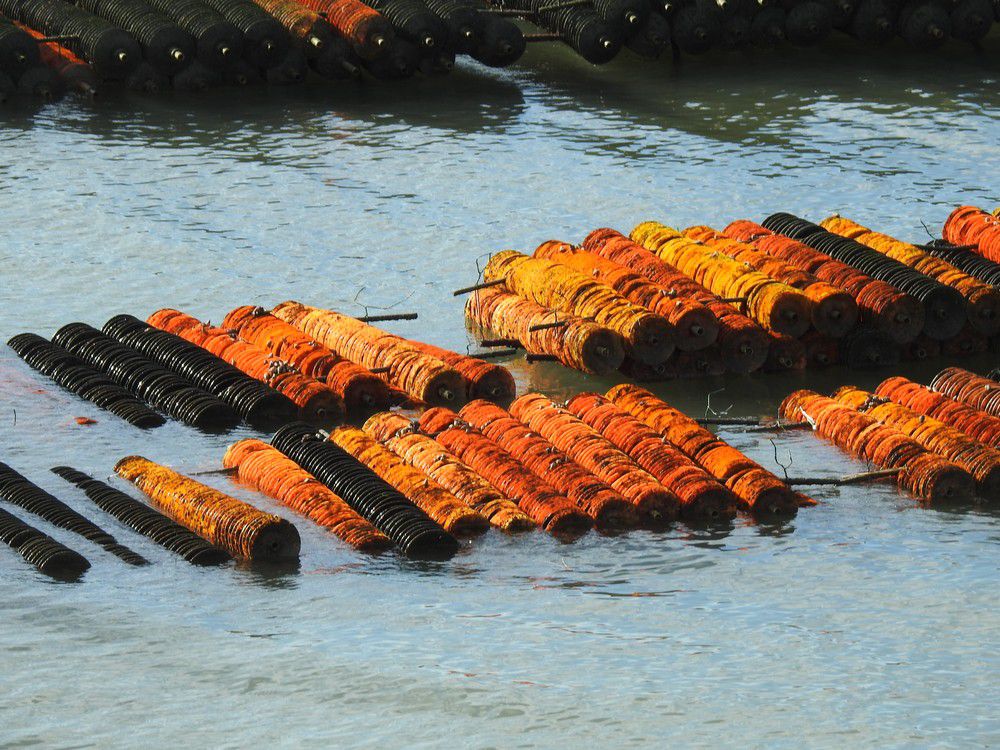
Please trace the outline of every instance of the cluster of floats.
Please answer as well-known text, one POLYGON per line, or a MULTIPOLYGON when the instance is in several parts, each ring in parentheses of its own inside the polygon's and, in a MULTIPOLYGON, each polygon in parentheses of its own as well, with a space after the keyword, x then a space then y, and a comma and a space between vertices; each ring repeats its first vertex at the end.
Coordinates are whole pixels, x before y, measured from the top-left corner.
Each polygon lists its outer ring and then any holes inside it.
MULTIPOLYGON (((773 433, 809 428, 875 469, 849 478, 781 478, 706 428, 719 420, 691 418, 638 384, 618 384, 604 393, 582 392, 559 404, 541 393, 518 394, 512 374, 488 355, 462 354, 386 332, 372 323, 411 315, 358 318, 288 300, 268 310, 250 305, 233 309, 217 327, 174 309, 157 310, 144 321, 125 314, 111 317, 100 330, 82 322, 65 325, 50 339, 26 332, 7 343, 27 364, 71 392, 141 429, 155 429, 170 417, 202 430, 225 432, 243 423, 267 437, 238 440, 226 450, 220 471, 315 523, 358 551, 447 560, 466 542, 490 530, 514 534, 537 529, 569 542, 592 530, 617 534, 638 528, 729 523, 741 513, 756 522, 780 522, 817 503, 796 487, 889 479, 927 505, 1000 500, 1000 369, 983 376, 955 367, 944 368, 927 386, 892 376, 870 393, 848 385, 827 396, 808 390, 795 391, 780 404, 778 420, 734 420, 773 433)), ((759 225, 736 221, 722 235, 702 226, 680 233, 656 223, 641 224, 630 238, 607 229, 593 233, 582 248, 548 242, 532 257, 506 251, 490 259, 482 287, 471 291, 468 313, 534 355, 594 373, 624 368, 644 376, 673 376, 719 358, 745 373, 767 364, 775 347, 791 353, 810 335, 849 350, 863 333, 877 341, 885 363, 898 348, 922 338, 946 347, 962 338, 988 341, 999 325, 994 286, 981 278, 1000 269, 1000 216, 962 205, 947 219, 944 241, 917 248, 837 216, 819 225, 779 213, 759 225)), ((193 564, 213 565, 235 560, 281 563, 299 559, 300 537, 293 523, 140 455, 119 460, 114 471, 145 494, 146 502, 69 466, 52 469, 102 512, 193 564)), ((5 464, 0 464, 0 500, 86 539, 130 566, 150 563, 89 518, 5 464)), ((90 565, 81 554, 0 508, 0 538, 45 574, 77 580, 90 565)))
POLYGON ((511 65, 521 57, 528 42, 563 42, 592 64, 604 64, 615 58, 624 47, 645 58, 703 54, 712 49, 765 48, 787 43, 798 46, 817 45, 836 30, 869 46, 881 46, 898 36, 913 48, 935 49, 951 38, 978 45, 1000 16, 1000 0, 368 0, 131 0, 0 0, 0 99, 12 91, 51 97, 67 89, 93 94, 107 81, 148 93, 164 89, 201 90, 215 85, 288 84, 303 81, 310 72, 331 79, 389 79, 446 73, 460 54, 496 68, 511 65))
POLYGON ((889 367, 900 361, 979 354, 1000 349, 1000 217, 963 205, 949 215, 942 239, 924 245, 905 242, 838 215, 816 224, 786 213, 773 214, 760 223, 738 220, 719 231, 703 225, 677 230, 657 222, 642 222, 627 236, 612 229, 595 229, 578 245, 548 240, 529 255, 514 251, 497 252, 486 264, 481 283, 455 291, 467 295, 466 316, 472 329, 486 347, 523 348, 529 360, 550 359, 586 373, 605 375, 618 369, 634 379, 650 381, 759 371, 774 372, 843 364, 856 368, 889 367))

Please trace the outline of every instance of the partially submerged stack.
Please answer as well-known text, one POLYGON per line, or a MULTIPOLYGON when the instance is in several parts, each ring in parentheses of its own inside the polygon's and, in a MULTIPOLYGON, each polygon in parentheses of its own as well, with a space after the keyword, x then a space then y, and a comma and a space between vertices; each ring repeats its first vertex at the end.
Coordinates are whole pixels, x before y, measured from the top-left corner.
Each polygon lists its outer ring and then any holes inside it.
MULTIPOLYGON (((773 372, 842 364, 857 368, 886 366, 902 359, 970 355, 1000 348, 1000 290, 990 282, 1000 280, 1000 264, 994 277, 979 266, 993 262, 977 254, 980 264, 952 263, 941 255, 945 247, 910 244, 837 215, 817 225, 786 213, 776 213, 759 224, 745 220, 732 222, 721 232, 704 225, 679 231, 659 222, 639 223, 628 237, 610 228, 595 229, 578 245, 552 241, 541 244, 531 256, 507 250, 490 257, 481 283, 455 293, 471 292, 466 305, 467 318, 486 346, 515 345, 527 351, 529 361, 549 359, 588 373, 605 374, 617 369, 638 380, 659 380, 757 371, 773 372)), ((981 243, 948 251, 972 254, 980 245, 989 253, 996 218, 981 212, 961 209, 952 216, 949 236, 981 243)))

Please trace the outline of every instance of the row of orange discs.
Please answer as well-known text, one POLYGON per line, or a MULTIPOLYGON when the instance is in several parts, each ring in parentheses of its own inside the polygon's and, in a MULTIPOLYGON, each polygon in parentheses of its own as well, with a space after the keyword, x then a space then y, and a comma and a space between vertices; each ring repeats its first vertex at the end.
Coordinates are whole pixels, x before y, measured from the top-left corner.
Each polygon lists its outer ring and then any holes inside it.
POLYGON ((901 377, 889 377, 870 392, 851 386, 840 387, 830 398, 808 390, 795 391, 782 402, 779 414, 790 421, 806 421, 821 435, 856 457, 863 459, 881 469, 899 469, 898 484, 923 500, 934 502, 982 500, 1000 502, 1000 417, 988 410, 1000 408, 1000 383, 959 368, 952 367, 939 372, 928 387, 901 377))
POLYGON ((963 247, 917 245, 871 229, 847 217, 834 215, 814 228, 829 233, 826 244, 777 233, 749 220, 735 221, 718 231, 706 225, 677 230, 657 222, 643 222, 627 236, 607 227, 592 231, 579 245, 556 241, 543 242, 529 255, 507 249, 492 256, 466 305, 466 317, 480 338, 515 343, 536 359, 551 359, 586 373, 607 374, 617 369, 637 380, 660 380, 757 371, 783 371, 842 364, 857 368, 885 366, 907 359, 970 355, 1000 350, 1000 291, 994 286, 1000 267, 979 268, 1000 252, 1000 218, 969 206, 953 212, 943 231, 947 240, 963 247), (942 336, 941 304, 914 291, 915 280, 944 288, 961 307, 951 311, 955 331, 942 336), (832 256, 832 241, 857 243, 853 254, 841 248, 832 256), (954 253, 976 254, 982 263, 969 265, 954 253), (890 268, 900 268, 911 276, 893 278, 890 268), (869 256, 882 259, 877 271, 869 256))
POLYGON ((390 334, 356 318, 287 301, 271 311, 252 306, 242 306, 231 311, 220 326, 212 326, 182 312, 164 308, 149 316, 147 323, 184 338, 279 391, 299 407, 299 418, 313 423, 332 424, 339 422, 345 413, 369 413, 395 405, 445 404, 457 407, 476 397, 507 404, 515 397, 515 383, 509 371, 501 365, 390 334))

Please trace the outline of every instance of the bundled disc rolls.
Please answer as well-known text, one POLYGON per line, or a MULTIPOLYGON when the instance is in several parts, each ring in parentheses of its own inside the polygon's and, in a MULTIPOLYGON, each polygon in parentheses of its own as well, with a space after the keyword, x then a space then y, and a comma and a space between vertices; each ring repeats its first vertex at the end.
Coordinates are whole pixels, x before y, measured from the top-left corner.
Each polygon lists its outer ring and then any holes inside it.
POLYGON ((1000 417, 1000 384, 990 379, 957 367, 950 367, 943 370, 936 375, 930 384, 932 389, 951 398, 995 417, 1000 417))
POLYGON ((298 512, 327 529, 353 548, 370 553, 377 553, 388 549, 392 544, 388 537, 323 484, 275 448, 259 440, 248 439, 237 442, 228 448, 223 459, 223 466, 237 469, 236 478, 298 512))
POLYGON ((147 494, 156 506, 174 520, 235 557, 252 561, 267 562, 298 560, 300 545, 299 535, 295 527, 286 520, 263 511, 140 456, 127 456, 114 465, 116 473, 130 481, 147 494))
POLYGON ((68 390, 140 428, 155 428, 165 423, 164 418, 102 372, 86 364, 82 360, 36 334, 26 333, 13 336, 7 344, 30 366, 68 390))
POLYGON ((205 390, 194 387, 190 382, 129 347, 125 346, 98 330, 84 323, 71 323, 58 330, 52 342, 63 347, 89 364, 103 371, 115 382, 151 405, 190 425, 208 430, 228 430, 240 422, 239 416, 233 408, 205 390))
POLYGON ((151 358, 232 406, 249 424, 262 429, 269 429, 294 419, 298 409, 287 397, 253 378, 213 354, 181 337, 149 325, 130 315, 117 315, 107 321, 102 330, 105 334, 151 358))
POLYGON ((347 316, 289 301, 277 306, 271 313, 343 356, 370 369, 388 369, 384 377, 391 385, 428 404, 444 404, 461 405, 466 399, 467 384, 459 372, 436 357, 423 353, 404 339, 347 316))
POLYGON ((271 444, 323 483, 392 540, 395 547, 408 556, 424 558, 445 559, 452 557, 458 550, 458 541, 397 490, 336 444, 318 437, 312 428, 302 423, 294 423, 277 430, 271 444))
POLYGON ((80 488, 95 505, 125 525, 168 550, 179 555, 192 564, 205 566, 222 564, 232 559, 228 553, 208 542, 196 534, 123 492, 70 467, 61 466, 51 469, 55 474, 80 488))
POLYGON ((147 565, 148 561, 144 557, 122 545, 110 534, 60 500, 28 480, 6 464, 0 463, 0 498, 18 506, 60 528, 66 529, 100 546, 129 565, 140 566, 147 565))
POLYGON ((514 533, 533 529, 536 525, 515 503, 497 490, 482 477, 432 438, 419 432, 419 425, 396 413, 382 412, 371 417, 364 425, 364 429, 407 463, 423 472, 469 506, 487 518, 492 526, 509 533, 514 533))

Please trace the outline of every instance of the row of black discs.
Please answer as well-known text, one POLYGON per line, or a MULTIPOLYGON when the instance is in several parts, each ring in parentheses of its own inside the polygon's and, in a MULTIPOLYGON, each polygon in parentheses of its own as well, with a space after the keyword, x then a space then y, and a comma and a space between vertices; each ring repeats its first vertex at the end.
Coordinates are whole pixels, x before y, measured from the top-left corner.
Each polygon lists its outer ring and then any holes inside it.
POLYGON ((272 445, 297 463, 323 483, 390 538, 399 550, 411 557, 448 559, 459 549, 457 540, 402 494, 341 448, 317 435, 315 429, 303 423, 293 423, 280 428, 273 437, 272 445))
POLYGON ((934 240, 929 245, 923 246, 929 252, 954 266, 965 273, 990 285, 1000 287, 1000 264, 993 261, 973 251, 955 246, 944 240, 934 240))
POLYGON ((131 315, 123 314, 111 317, 102 328, 104 334, 164 366, 233 407, 247 423, 264 430, 271 430, 296 418, 297 408, 289 398, 267 385, 253 378, 206 350, 172 333, 158 329, 131 315))
POLYGON ((42 518, 53 525, 69 530, 100 546, 107 551, 131 565, 145 565, 149 562, 137 553, 118 543, 114 537, 60 500, 28 480, 6 464, 0 463, 0 498, 42 518))
POLYGON ((0 101, 3 101, 7 94, 16 92, 48 98, 56 95, 61 87, 61 82, 55 72, 44 64, 39 54, 38 43, 27 34, 0 14, 0 101))
POLYGON ((62 348, 35 334, 25 333, 12 337, 7 343, 28 365, 50 378, 64 388, 140 428, 153 428, 163 424, 165 419, 103 373, 88 365, 62 348))
POLYGON ((83 323, 71 323, 59 329, 53 337, 53 342, 105 373, 115 382, 157 409, 187 424, 206 430, 228 430, 240 423, 240 416, 234 408, 209 392, 194 386, 186 379, 133 349, 122 344, 93 327, 83 323))
POLYGON ((815 224, 788 213, 776 213, 766 218, 762 223, 765 228, 792 238, 853 267, 872 277, 887 283, 919 300, 925 308, 924 333, 935 340, 947 340, 958 334, 966 324, 969 316, 968 305, 960 292, 906 265, 856 241, 828 231, 815 224))
POLYGON ((195 565, 217 565, 233 559, 228 553, 205 540, 201 537, 127 494, 70 467, 53 467, 54 473, 83 490, 87 497, 103 511, 113 516, 120 522, 195 565))
POLYGON ((5 510, 0 509, 0 541, 15 550, 29 563, 45 574, 64 580, 76 580, 90 567, 90 563, 81 555, 5 510))

